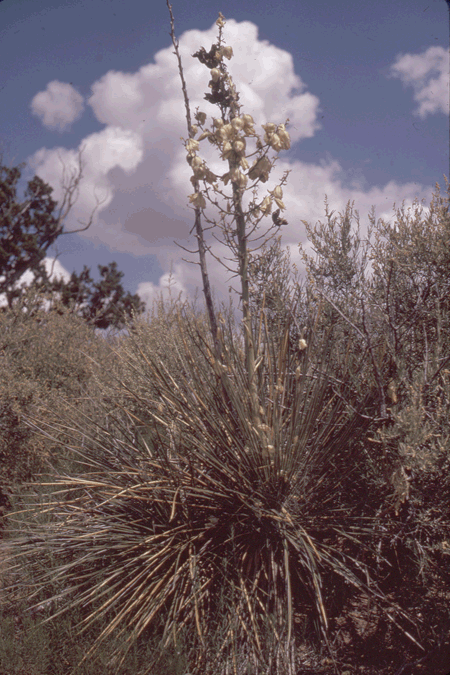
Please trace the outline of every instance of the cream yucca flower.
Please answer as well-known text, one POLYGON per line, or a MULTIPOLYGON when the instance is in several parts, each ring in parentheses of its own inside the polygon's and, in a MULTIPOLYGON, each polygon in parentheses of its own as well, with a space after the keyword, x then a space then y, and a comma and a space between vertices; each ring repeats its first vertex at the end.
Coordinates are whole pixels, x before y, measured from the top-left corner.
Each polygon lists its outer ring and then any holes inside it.
POLYGON ((216 82, 220 79, 221 75, 221 73, 217 68, 213 68, 211 71, 211 77, 214 82, 216 82))
POLYGON ((276 125, 272 123, 266 123, 268 124, 263 124, 262 127, 265 131, 266 132, 266 136, 274 133, 276 129, 276 125))
POLYGON ((251 127, 254 125, 254 121, 253 117, 249 114, 244 114, 242 117, 242 119, 245 125, 251 127))
POLYGON ((251 180, 255 180, 259 178, 263 182, 267 182, 272 165, 269 159, 265 156, 255 161, 248 175, 251 180))
POLYGON ((245 140, 243 139, 239 139, 233 143, 233 148, 236 153, 242 155, 245 151, 246 147, 245 140))
POLYGON ((226 124, 218 129, 216 133, 217 138, 218 137, 219 141, 224 141, 231 140, 235 134, 234 130, 231 124, 226 124))
POLYGON ((203 160, 197 155, 192 158, 191 159, 191 167, 194 169, 202 167, 203 163, 203 160))
POLYGON ((275 201, 277 206, 282 210, 285 210, 285 206, 282 200, 283 194, 283 192, 281 186, 276 186, 274 190, 271 193, 275 201))
POLYGON ((198 141, 201 141, 205 139, 206 138, 210 137, 212 135, 210 131, 206 130, 200 135, 198 141))
POLYGON ((223 128, 222 126, 222 130, 227 134, 227 138, 231 139, 232 138, 235 136, 235 131, 231 123, 227 123, 229 124, 225 124, 223 128))
POLYGON ((261 203, 260 209, 264 215, 268 215, 271 211, 272 207, 272 201, 271 197, 267 195, 263 200, 262 205, 261 203))
POLYGON ((230 141, 226 141, 223 143, 222 150, 222 158, 227 159, 232 155, 233 151, 233 147, 230 141))
POLYGON ((231 124, 233 128, 237 131, 244 129, 245 124, 244 120, 238 117, 231 119, 231 124))
POLYGON ((285 125, 284 124, 280 124, 277 129, 277 133, 279 137, 281 144, 281 148, 286 150, 290 149, 290 137, 288 133, 285 129, 285 125))
POLYGON ((281 186, 276 186, 274 190, 272 191, 272 195, 275 197, 273 198, 282 199, 283 195, 283 192, 281 186))
POLYGON ((199 148, 199 143, 198 141, 193 139, 189 139, 186 143, 185 146, 189 153, 190 152, 194 152, 198 150, 199 148))
POLYGON ((264 139, 265 143, 270 144, 273 149, 278 152, 281 149, 290 149, 290 138, 288 133, 285 129, 285 125, 281 124, 277 126, 272 123, 268 123, 262 126, 266 133, 265 134, 264 139))
POLYGON ((247 176, 246 176, 236 168, 231 171, 230 174, 231 181, 236 184, 241 188, 246 187, 248 180, 247 176))
POLYGON ((247 160, 245 157, 241 157, 239 163, 239 164, 243 170, 247 171, 249 167, 249 165, 247 160))
POLYGON ((231 46, 223 46, 219 49, 219 53, 221 57, 224 56, 229 60, 232 58, 233 54, 233 50, 231 46))
POLYGON ((200 193, 194 193, 188 197, 191 204, 193 204, 195 207, 204 208, 206 207, 206 202, 202 194, 200 193))
POLYGON ((268 141, 267 141, 270 145, 275 151, 279 151, 282 147, 281 140, 277 133, 274 133, 269 136, 268 141))

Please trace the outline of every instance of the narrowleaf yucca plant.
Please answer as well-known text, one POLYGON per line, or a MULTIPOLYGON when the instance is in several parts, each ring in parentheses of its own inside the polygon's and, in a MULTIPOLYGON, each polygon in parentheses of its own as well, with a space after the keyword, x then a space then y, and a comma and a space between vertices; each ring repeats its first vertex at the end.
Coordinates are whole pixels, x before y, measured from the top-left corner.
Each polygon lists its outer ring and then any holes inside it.
POLYGON ((193 171, 195 225, 209 327, 186 307, 171 311, 171 337, 164 343, 168 350, 152 349, 147 328, 138 321, 119 345, 115 387, 108 383, 107 397, 92 399, 91 413, 76 410, 72 420, 67 412, 59 424, 28 419, 45 433, 57 435, 78 461, 80 470, 49 480, 47 505, 36 507, 32 536, 18 536, 13 544, 16 559, 36 568, 36 592, 53 596, 56 618, 61 612, 78 611, 80 631, 102 626, 85 659, 91 658, 104 641, 115 640, 117 647, 116 673, 127 649, 156 638, 158 647, 142 672, 155 673, 168 649, 181 654, 190 673, 294 674, 302 667, 299 645, 316 630, 332 656, 331 621, 351 594, 368 596, 389 623, 416 644, 415 628, 404 612, 383 594, 370 572, 382 536, 376 515, 382 499, 375 464, 369 462, 362 440, 372 417, 364 414, 377 392, 358 399, 346 383, 344 357, 338 380, 329 369, 333 336, 321 329, 320 306, 293 342, 295 315, 289 296, 274 325, 265 310, 265 292, 252 301, 252 270, 263 269, 264 257, 257 258, 258 240, 266 243, 284 222, 280 218, 285 177, 259 202, 256 198, 258 184, 267 182, 274 164, 268 152, 289 148, 289 136, 284 124, 266 123, 263 141, 258 137, 250 115, 240 113, 239 97, 222 59, 232 57, 232 49, 222 44, 223 15, 218 14, 219 39, 208 52, 202 47, 195 55, 211 72, 209 100, 222 110, 211 131, 205 127, 206 115, 198 110, 195 118, 203 133, 191 124, 186 88, 179 59, 188 120, 187 160, 193 171), (201 222, 203 216, 231 252, 228 269, 239 277, 242 320, 237 322, 232 312, 215 313, 205 258, 210 251, 201 222), (214 176, 197 153, 204 140, 218 148, 229 169, 222 177, 214 176), (206 198, 221 211, 218 223, 205 217, 206 198), (270 215, 274 202, 277 207, 265 237, 257 230, 263 218, 270 215), (257 139, 252 167, 247 161, 247 142, 257 139), (248 188, 255 195, 246 208, 243 199, 248 188))
MULTIPOLYGON (((304 632, 310 637, 314 618, 328 640, 330 589, 341 584, 370 595, 382 609, 389 604, 375 585, 369 585, 368 559, 375 539, 373 506, 377 504, 376 486, 360 482, 365 459, 358 440, 366 424, 333 393, 323 358, 313 356, 327 352, 310 331, 307 349, 293 350, 286 338, 273 354, 267 325, 260 332, 267 355, 259 369, 257 392, 262 402, 260 417, 268 441, 264 447, 252 422, 242 347, 231 321, 220 323, 227 385, 215 377, 218 367, 211 340, 192 318, 185 316, 179 320, 183 335, 178 356, 182 369, 175 379, 162 360, 154 356, 137 329, 123 346, 128 371, 119 384, 117 409, 103 426, 95 413, 68 428, 66 423, 42 430, 64 434, 80 464, 80 472, 51 481, 49 503, 38 508, 32 535, 15 540, 15 554, 28 560, 28 569, 36 568, 38 594, 53 588, 54 618, 66 610, 81 613, 80 630, 103 626, 86 659, 104 642, 114 638, 119 656, 155 632, 161 643, 147 672, 156 672, 159 657, 168 649, 186 649, 190 672, 247 672, 291 672, 299 664, 293 650, 304 632), (139 375, 139 387, 133 388, 133 372, 139 375), (367 507, 360 508, 363 489, 367 507), (53 559, 48 571, 43 561, 53 559)), ((401 609, 391 606, 391 622, 405 624, 401 609)))

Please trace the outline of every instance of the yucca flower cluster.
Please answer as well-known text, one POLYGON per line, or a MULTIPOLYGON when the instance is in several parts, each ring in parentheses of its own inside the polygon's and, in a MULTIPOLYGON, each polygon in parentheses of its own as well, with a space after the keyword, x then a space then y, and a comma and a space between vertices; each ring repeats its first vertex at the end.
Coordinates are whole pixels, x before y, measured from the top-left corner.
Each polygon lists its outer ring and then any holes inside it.
MULTIPOLYGON (((231 47, 213 45, 210 52, 214 52, 214 56, 209 65, 217 63, 218 67, 212 67, 210 72, 211 76, 210 87, 223 92, 223 99, 216 101, 220 106, 224 99, 231 109, 228 121, 224 116, 220 118, 213 118, 213 130, 204 129, 206 114, 197 110, 195 118, 201 130, 200 138, 194 139, 199 132, 198 125, 191 125, 190 129, 191 137, 184 143, 188 153, 186 158, 193 170, 191 181, 195 187, 200 179, 212 185, 215 192, 222 193, 217 182, 219 180, 226 186, 230 182, 240 190, 246 189, 249 180, 267 182, 273 165, 267 155, 267 150, 271 148, 277 152, 290 149, 290 140, 285 124, 275 124, 271 122, 262 125, 264 132, 263 143, 254 128, 254 118, 249 114, 239 114, 238 96, 234 84, 223 63, 223 57, 231 59, 233 52, 231 47), (222 160, 228 160, 230 170, 219 177, 212 172, 198 154, 201 141, 206 139, 218 148, 222 160), (248 137, 256 137, 256 145, 259 155, 250 167, 246 154, 248 137)), ((271 212, 273 200, 281 210, 285 210, 282 187, 278 185, 252 211, 252 216, 267 215, 271 212)), ((190 203, 203 209, 207 206, 202 192, 198 191, 189 196, 190 203)), ((216 23, 221 29, 224 24, 222 16, 216 23)), ((194 56, 201 58, 203 52, 197 52, 194 56)), ((227 207, 227 213, 231 211, 230 203, 227 207)), ((211 100, 211 96, 206 95, 207 100, 211 100)), ((203 62, 209 63, 203 58, 203 62)))

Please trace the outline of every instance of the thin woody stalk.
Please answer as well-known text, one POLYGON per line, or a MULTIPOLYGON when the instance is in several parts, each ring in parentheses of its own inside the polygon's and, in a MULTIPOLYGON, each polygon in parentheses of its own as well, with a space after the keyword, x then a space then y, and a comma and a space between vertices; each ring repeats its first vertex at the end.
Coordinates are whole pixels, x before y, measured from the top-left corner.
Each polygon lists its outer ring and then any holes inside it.
MULTIPOLYGON (((201 272, 203 289, 211 332, 215 347, 217 357, 220 353, 220 345, 218 335, 218 326, 214 308, 210 283, 206 260, 206 247, 201 219, 201 208, 197 206, 195 208, 195 224, 194 224, 198 246, 199 261, 201 272)), ((174 19, 172 11, 172 7, 167 0, 167 5, 170 13, 171 23, 171 35, 178 63, 186 111, 186 116, 189 138, 193 138, 195 135, 191 119, 189 100, 180 56, 178 46, 178 42, 175 36, 174 25, 174 19)), ((194 188, 197 193, 200 189, 199 182, 196 178, 194 188)))
MULTIPOLYGON (((242 205, 242 198, 243 188, 232 182, 232 196, 238 246, 238 267, 241 284, 242 314, 244 330, 244 347, 253 422, 258 427, 260 426, 259 403, 257 393, 255 375, 255 355, 253 335, 252 317, 250 307, 248 267, 249 261, 246 227, 246 221, 242 205)), ((236 91, 231 79, 227 76, 230 98, 229 102, 230 110, 229 122, 239 117, 240 108, 236 91)), ((239 171, 240 165, 238 158, 231 156, 228 160, 230 174, 239 171)), ((221 41, 223 26, 221 22, 222 17, 220 14, 219 23, 219 45, 221 41)), ((223 61, 219 67, 223 73, 223 61)))
MULTIPOLYGON (((248 266, 249 260, 246 230, 246 222, 242 208, 242 197, 241 190, 233 182, 233 203, 234 209, 238 243, 239 269, 239 274, 241 282, 242 308, 242 314, 244 330, 244 344, 246 364, 253 417, 253 423, 259 426, 260 421, 259 416, 259 404, 256 387, 255 370, 255 354, 253 336, 252 316, 250 308, 249 285, 248 266)), ((229 160, 230 170, 238 167, 229 160)))

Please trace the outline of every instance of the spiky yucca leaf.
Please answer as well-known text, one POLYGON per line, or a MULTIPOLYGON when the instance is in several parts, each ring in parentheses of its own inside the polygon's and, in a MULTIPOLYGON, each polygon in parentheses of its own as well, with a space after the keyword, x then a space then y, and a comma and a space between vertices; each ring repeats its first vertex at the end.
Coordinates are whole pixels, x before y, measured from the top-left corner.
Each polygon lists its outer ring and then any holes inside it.
POLYGON ((63 421, 58 429, 80 462, 80 473, 57 477, 46 508, 52 518, 37 527, 33 537, 14 542, 15 554, 38 564, 50 554, 58 561, 48 572, 39 572, 38 587, 56 587, 57 614, 76 607, 85 613, 79 629, 107 622, 86 658, 106 639, 114 635, 122 653, 152 629, 159 631, 162 649, 188 635, 196 656, 190 667, 195 672, 235 660, 244 653, 267 671, 277 654, 288 655, 299 635, 295 617, 315 613, 326 641, 328 634, 327 584, 335 575, 391 610, 388 616, 395 623, 406 619, 399 608, 390 606, 371 579, 364 557, 374 540, 376 520, 370 499, 375 488, 368 479, 360 442, 369 422, 345 402, 326 370, 330 346, 324 336, 320 341, 311 326, 307 349, 297 351, 287 336, 275 347, 262 320, 256 368, 260 425, 255 429, 240 338, 230 323, 222 322, 222 361, 218 360, 199 326, 180 317, 176 373, 149 349, 138 326, 123 345, 124 370, 117 390, 116 405, 109 406, 107 423, 94 413, 77 426, 63 421), (367 505, 360 504, 363 490, 367 505))

